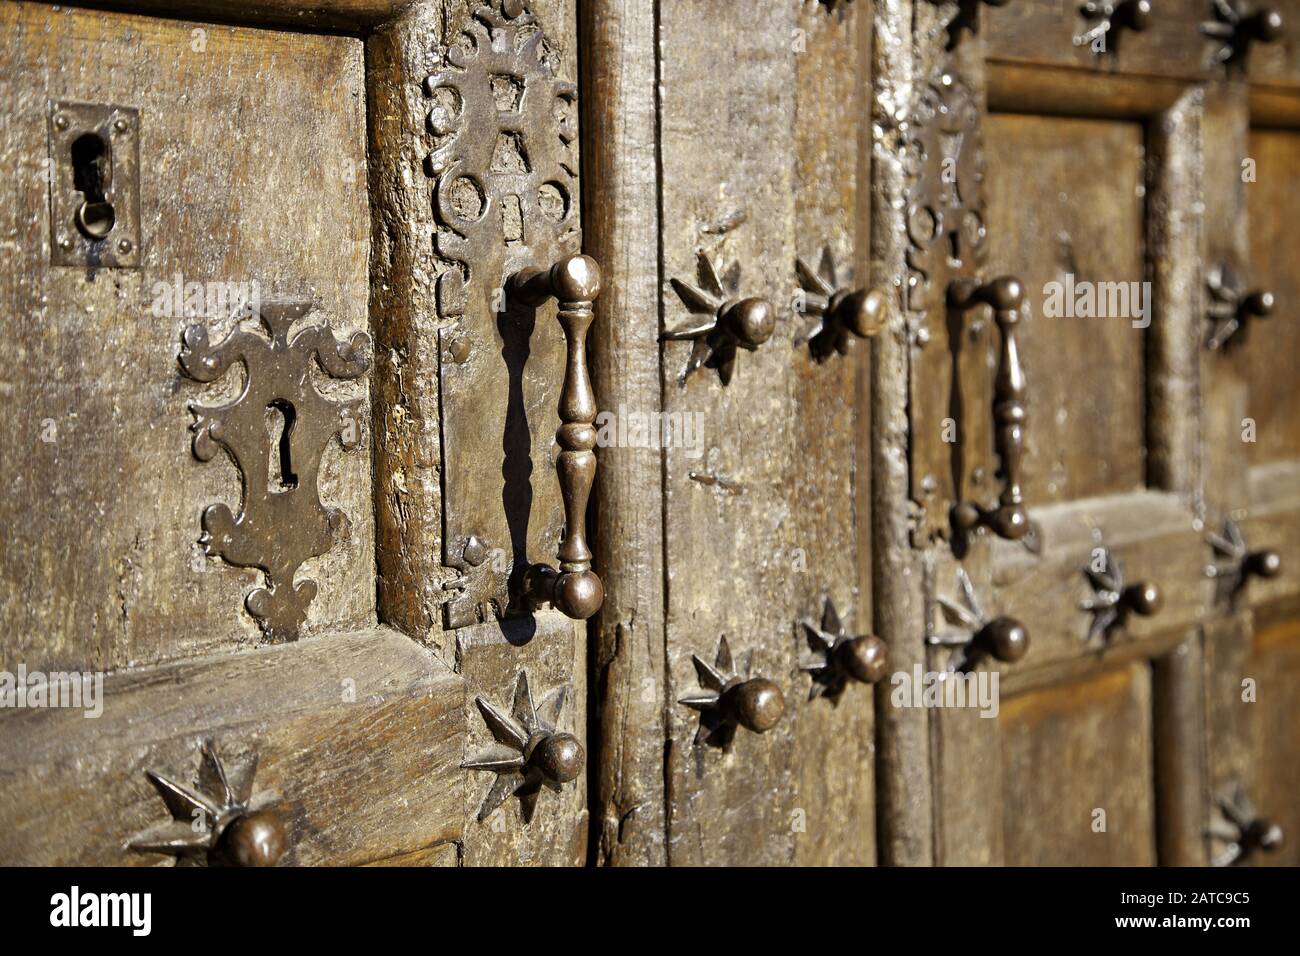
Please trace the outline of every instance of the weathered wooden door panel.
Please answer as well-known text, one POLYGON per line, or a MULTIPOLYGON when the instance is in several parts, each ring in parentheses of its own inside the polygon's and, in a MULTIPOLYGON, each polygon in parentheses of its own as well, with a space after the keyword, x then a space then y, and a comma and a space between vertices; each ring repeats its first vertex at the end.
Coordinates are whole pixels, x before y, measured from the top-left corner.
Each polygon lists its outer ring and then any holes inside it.
POLYGON ((1290 836, 1298 827, 1294 811, 1294 715, 1300 691, 1295 679, 1294 626, 1300 583, 1300 554, 1294 545, 1300 530, 1300 446, 1295 423, 1296 399, 1284 383, 1294 379, 1298 347, 1292 328, 1300 295, 1294 277, 1294 244, 1288 226, 1298 207, 1287 184, 1300 157, 1295 70, 1290 45, 1251 62, 1251 76, 1278 86, 1238 91, 1223 108, 1232 121, 1222 124, 1232 132, 1216 173, 1218 183, 1232 176, 1233 188, 1227 192, 1239 225, 1218 261, 1234 270, 1237 293, 1266 290, 1275 298, 1271 317, 1249 318, 1203 366, 1210 395, 1225 407, 1207 441, 1206 457, 1222 463, 1209 472, 1215 531, 1231 520, 1239 529, 1244 553, 1232 556, 1217 550, 1211 555, 1214 564, 1226 570, 1217 592, 1221 621, 1207 630, 1210 721, 1207 750, 1210 755, 1211 818, 1216 829, 1210 852, 1226 860, 1241 849, 1226 808, 1243 796, 1253 814, 1280 827, 1285 841, 1269 853, 1256 847, 1244 857, 1248 862, 1294 864, 1296 857, 1290 836), (1253 562, 1270 553, 1278 562, 1269 573, 1234 577, 1237 561, 1253 562))
MULTIPOLYGON (((216 405, 237 395, 238 370, 210 387, 185 378, 177 362, 184 327, 203 323, 215 344, 235 326, 232 316, 247 298, 299 297, 313 302, 343 342, 366 324, 368 230, 362 52, 360 42, 7 2, 0 10, 5 165, 13 171, 0 192, 1 227, 12 243, 11 266, 0 281, 14 326, 0 345, 7 402, 25 413, 5 416, 0 436, 10 455, 0 516, 7 540, 0 563, 5 595, 0 618, 7 658, 47 669, 105 669, 192 656, 254 641, 259 630, 242 603, 260 572, 221 565, 205 557, 199 545, 200 515, 212 502, 239 503, 241 477, 222 454, 206 464, 190 455, 187 401, 216 405), (75 176, 73 156, 50 154, 57 135, 52 103, 121 105, 138 111, 139 248, 128 254, 137 267, 54 266, 60 243, 81 242, 71 221, 51 223, 50 196, 75 176), (318 118, 314 123, 286 122, 306 110, 318 118)), ((320 588, 307 610, 306 631, 358 627, 374 619, 369 443, 347 454, 332 442, 321 461, 320 495, 347 516, 351 531, 302 569, 320 588)), ((345 398, 369 402, 365 382, 339 383, 345 398)))
POLYGON ((1300 523, 1300 443, 1296 438, 1295 398, 1283 383, 1295 379, 1296 345, 1292 328, 1297 298, 1289 220, 1297 208, 1288 185, 1297 155, 1296 129, 1300 126, 1290 39, 1280 49, 1265 46, 1252 53, 1249 76, 1274 85, 1236 83, 1209 101, 1217 134, 1207 167, 1207 195, 1232 227, 1208 243, 1216 288, 1211 287, 1207 311, 1227 292, 1230 303, 1264 291, 1273 294, 1272 315, 1265 317, 1226 309, 1207 315, 1204 330, 1222 341, 1202 353, 1201 372, 1207 410, 1204 447, 1208 531, 1221 535, 1206 557, 1216 572, 1215 615, 1206 625, 1208 852, 1213 860, 1265 864, 1296 860, 1289 837, 1296 827, 1293 796, 1289 795, 1297 688, 1294 678, 1293 625, 1300 586, 1300 555, 1294 544, 1300 523), (1280 826, 1283 842, 1270 848, 1240 838, 1239 823, 1258 821, 1257 833, 1269 833, 1268 823, 1280 826))
MULTIPOLYGON (((1281 827, 1286 836, 1300 831, 1300 816, 1295 795, 1300 784, 1300 736, 1296 729, 1295 711, 1300 698, 1300 619, 1293 600, 1266 613, 1257 612, 1255 633, 1246 675, 1255 677, 1258 685, 1258 701, 1253 705, 1250 749, 1256 760, 1253 788, 1257 808, 1281 827)), ((1261 864, 1294 866, 1300 864, 1300 850, 1293 840, 1286 840, 1277 852, 1259 857, 1261 864)))
MULTIPOLYGON (((705 367, 678 384, 693 343, 669 343, 663 349, 664 411, 702 413, 706 445, 700 458, 690 449, 668 449, 665 454, 665 528, 669 720, 667 753, 669 862, 676 864, 781 863, 792 861, 795 754, 789 719, 764 735, 739 730, 728 750, 694 742, 702 717, 674 702, 700 689, 692 654, 712 663, 724 636, 740 661, 747 654, 751 674, 776 681, 793 706, 792 557, 799 542, 793 512, 786 504, 798 439, 788 419, 794 382, 788 328, 779 328, 764 348, 740 354, 734 379, 724 388, 719 373, 705 367), (754 410, 765 409, 774 427, 754 428, 754 410)), ((728 3, 712 3, 661 8, 660 35, 686 38, 706 25, 710 42, 676 42, 661 46, 663 182, 676 184, 663 192, 662 253, 666 276, 697 284, 696 263, 702 252, 715 261, 720 275, 737 265, 741 285, 729 294, 782 301, 795 255, 792 147, 794 7, 774 5, 757 14, 728 3)), ((674 289, 664 282, 662 310, 670 328, 690 316, 674 289)))
MULTIPOLYGON (((232 766, 258 759, 250 804, 280 816, 289 864, 577 864, 586 860, 586 790, 581 781, 586 723, 585 630, 556 611, 515 606, 499 621, 475 568, 511 579, 511 563, 551 559, 562 522, 553 454, 564 339, 552 306, 537 309, 535 330, 512 339, 492 295, 514 268, 551 253, 535 215, 558 216, 568 245, 578 247, 576 190, 574 156, 553 172, 555 191, 532 189, 503 215, 502 205, 545 153, 541 142, 571 143, 575 118, 554 116, 545 93, 574 104, 561 79, 576 75, 572 3, 530 5, 413 5, 362 41, 6 3, 5 148, 38 188, 18 188, 4 212, 23 267, 3 276, 8 298, 34 317, 6 336, 13 395, 38 418, 7 417, 19 455, 6 458, 6 525, 3 671, 114 670, 104 682, 101 718, 85 720, 80 709, 5 710, 0 751, 0 861, 147 865, 166 856, 129 851, 127 841, 168 814, 145 771, 203 788, 202 742, 232 766), (215 343, 238 323, 232 311, 211 315, 154 310, 155 282, 256 282, 262 297, 312 297, 339 338, 374 324, 378 493, 371 493, 370 387, 303 370, 306 386, 333 400, 354 399, 361 448, 326 450, 318 481, 321 498, 350 520, 333 549, 300 569, 320 587, 296 642, 267 648, 243 601, 258 574, 205 559, 198 547, 200 513, 214 501, 239 510, 262 466, 191 455, 187 398, 214 399, 177 367, 181 328, 202 321, 215 343), (50 198, 41 172, 52 100, 115 104, 139 111, 139 268, 51 267, 50 198), (509 155, 459 156, 491 213, 468 262, 430 242, 445 217, 426 155, 448 145, 433 74, 453 68, 455 84, 480 84, 460 104, 459 123, 505 136, 509 155), (530 751, 564 733, 565 785, 539 787, 511 764, 489 773, 469 767, 508 743, 530 751), (475 403, 440 406, 440 361, 485 374, 472 398, 506 414, 479 415, 475 403), (484 532, 483 555, 470 562, 460 533, 453 561, 441 546, 444 529, 503 514, 515 536, 484 532), (453 517, 443 513, 442 452, 456 472, 453 517), (379 615, 406 633, 376 623, 375 515, 381 528, 379 615), (456 622, 441 607, 466 589, 479 596, 456 622), (515 129, 508 80, 538 127, 515 129), (476 22, 492 64, 466 64, 476 22), (526 743, 493 722, 492 707, 528 730, 526 743), (40 441, 41 415, 52 420, 57 440, 40 441), (473 347, 473 362, 456 347, 458 334, 473 347), (519 379, 531 348, 533 379, 519 379), (372 225, 378 251, 367 274, 372 225)), ((282 439, 268 431, 266 473, 296 488, 282 439)), ((261 374, 253 362, 221 386, 228 402, 261 374)), ((295 529, 287 523, 265 539, 274 554, 295 529)), ((314 425, 285 414, 285 436, 314 425)), ((371 14, 352 9, 354 30, 371 14)))
POLYGON ((384 629, 366 629, 348 634, 124 672, 104 680, 101 715, 92 720, 80 709, 20 709, 5 714, 0 749, 0 861, 12 865, 155 865, 167 857, 128 851, 125 843, 169 816, 145 772, 154 771, 191 788, 199 781, 199 740, 211 738, 224 762, 256 755, 253 804, 272 804, 283 821, 289 844, 281 865, 355 865, 463 840, 468 779, 458 765, 464 758, 465 682, 404 636, 384 629))
POLYGON ((1049 686, 1005 698, 998 721, 1002 742, 1001 778, 1004 797, 1001 810, 1006 865, 1153 865, 1156 859, 1154 782, 1152 776, 1151 679, 1146 665, 1134 662, 1058 688, 1049 686))
POLYGON ((985 193, 988 210, 989 270, 1017 275, 1031 292, 1021 336, 1022 358, 1033 387, 1033 406, 1027 432, 1024 472, 1025 494, 1031 507, 1134 491, 1144 485, 1144 371, 1143 334, 1129 293, 1143 279, 1144 139, 1141 123, 994 113, 986 120, 985 193), (1061 286, 1060 298, 1039 294, 1055 285, 1061 286))
POLYGON ((1150 12, 1138 22, 1125 14, 1137 5, 1111 4, 1120 9, 1114 18, 1091 14, 1080 4, 1064 0, 1032 0, 983 8, 980 24, 988 56, 1001 60, 1064 68, 1124 73, 1139 76, 1201 78, 1220 46, 1202 33, 1201 24, 1213 18, 1209 3, 1198 0, 1164 0, 1150 5, 1150 12))

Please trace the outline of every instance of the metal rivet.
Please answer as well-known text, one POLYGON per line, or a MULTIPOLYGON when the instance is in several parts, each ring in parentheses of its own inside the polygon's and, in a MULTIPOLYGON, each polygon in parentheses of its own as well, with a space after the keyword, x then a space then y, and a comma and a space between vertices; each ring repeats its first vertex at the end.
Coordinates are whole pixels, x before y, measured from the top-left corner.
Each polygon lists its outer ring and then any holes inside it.
POLYGON ((448 344, 449 355, 456 364, 463 364, 468 358, 470 351, 470 346, 467 337, 458 335, 451 338, 448 344))
POLYGON ((472 566, 479 566, 488 558, 489 549, 476 535, 471 535, 468 539, 463 550, 463 558, 466 563, 472 566))
POLYGON ((55 116, 54 123, 55 127, 60 130, 66 130, 69 126, 69 122, 66 116, 62 115, 55 116))
POLYGON ((118 252, 124 255, 129 254, 134 249, 132 242, 128 239, 121 239, 117 245, 118 252))
POLYGON ((124 118, 117 118, 113 124, 114 130, 119 133, 125 133, 129 128, 129 123, 124 118))
POLYGON ((73 247, 73 242, 69 237, 65 236, 58 240, 58 244, 59 248, 65 251, 70 251, 73 247))

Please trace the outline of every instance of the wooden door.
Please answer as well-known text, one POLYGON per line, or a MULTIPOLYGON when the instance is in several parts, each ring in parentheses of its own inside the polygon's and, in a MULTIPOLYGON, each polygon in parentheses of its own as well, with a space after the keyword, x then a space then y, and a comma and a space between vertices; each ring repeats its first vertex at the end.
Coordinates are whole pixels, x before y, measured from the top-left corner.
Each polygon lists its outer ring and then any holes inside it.
MULTIPOLYGON (((1228 509, 1252 506, 1244 488, 1228 505, 1224 491, 1258 448, 1226 440, 1241 418, 1221 381, 1223 357, 1206 349, 1211 270, 1246 263, 1245 191, 1234 183, 1245 154, 1248 51, 1241 31, 1232 41, 1208 36, 1209 3, 1162 3, 1148 18, 1121 9, 1111 21, 1068 4, 917 4, 911 50, 898 49, 897 83, 906 75, 932 89, 910 126, 886 129, 885 148, 895 146, 920 172, 900 168, 902 200, 876 210, 876 234, 889 228, 900 240, 882 251, 909 279, 907 346, 900 348, 893 395, 910 399, 911 469, 907 491, 918 518, 909 527, 885 522, 876 549, 907 538, 916 583, 890 595, 901 628, 887 634, 896 666, 908 655, 928 672, 968 663, 979 673, 997 672, 1000 707, 888 710, 882 734, 929 741, 931 772, 900 756, 882 782, 882 797, 926 781, 929 797, 886 804, 882 826, 890 859, 948 864, 1187 864, 1218 858, 1224 846, 1211 835, 1219 792, 1267 757, 1266 731, 1246 745, 1229 727, 1274 725, 1295 706, 1284 676, 1270 676, 1273 709, 1224 713, 1239 664, 1224 654, 1248 655, 1249 618, 1224 612, 1204 571, 1212 556, 1206 533, 1219 530, 1228 509), (961 283, 1014 275, 1024 296, 1007 323, 988 306, 962 302, 961 283), (1012 618, 1028 636, 1028 648, 1007 638, 1012 618), (1027 525, 1005 520, 1023 499, 1027 525), (1226 68, 1217 54, 1236 42, 1226 68)), ((1285 625, 1258 637, 1255 654, 1270 655, 1268 673, 1287 674, 1285 625)), ((1260 155, 1285 147, 1257 133, 1260 155)), ((1014 287, 987 286, 989 302, 1014 287)), ((1286 445, 1283 428, 1273 430, 1273 449, 1286 445)))
POLYGON ((188 863, 248 861, 257 849, 288 864, 582 863, 585 859, 585 630, 556 610, 523 604, 518 587, 526 566, 553 560, 565 524, 553 453, 566 345, 553 302, 527 308, 493 297, 516 270, 548 266, 581 243, 571 85, 577 70, 573 3, 529 4, 328 4, 305 15, 291 3, 258 4, 252 25, 213 25, 245 15, 224 4, 170 4, 169 19, 13 2, 2 5, 5 119, 0 141, 9 168, 2 213, 14 263, 0 280, 9 311, 1 353, 8 402, 23 412, 5 417, 1 631, 7 709, 0 713, 0 859, 7 863, 147 864, 167 860, 166 842, 188 863), (91 691, 76 710, 26 692, 34 681, 81 692, 84 673, 91 691))

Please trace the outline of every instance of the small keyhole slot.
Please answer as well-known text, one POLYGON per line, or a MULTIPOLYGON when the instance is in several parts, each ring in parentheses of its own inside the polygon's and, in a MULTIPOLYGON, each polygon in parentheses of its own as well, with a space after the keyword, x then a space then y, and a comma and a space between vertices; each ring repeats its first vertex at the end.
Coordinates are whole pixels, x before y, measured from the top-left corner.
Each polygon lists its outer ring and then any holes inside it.
POLYGON ((291 491, 297 487, 298 478, 293 466, 291 447, 292 434, 297 414, 292 404, 283 400, 275 400, 268 405, 266 417, 270 452, 268 475, 268 491, 273 494, 291 491))
POLYGON ((111 181, 112 164, 108 145, 102 137, 94 133, 86 133, 76 138, 70 146, 74 177, 74 186, 84 197, 74 216, 76 226, 81 233, 92 241, 101 241, 107 237, 115 225, 115 211, 104 195, 111 181))

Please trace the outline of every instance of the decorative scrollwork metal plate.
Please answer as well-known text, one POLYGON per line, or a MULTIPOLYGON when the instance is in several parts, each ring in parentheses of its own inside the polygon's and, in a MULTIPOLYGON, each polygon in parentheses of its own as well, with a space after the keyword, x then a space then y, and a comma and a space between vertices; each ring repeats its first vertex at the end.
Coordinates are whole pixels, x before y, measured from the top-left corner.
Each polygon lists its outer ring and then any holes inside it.
POLYGON ((328 552, 349 523, 342 511, 322 505, 317 488, 318 468, 329 440, 336 437, 345 450, 355 448, 361 439, 360 400, 336 402, 322 396, 310 381, 313 359, 326 374, 337 379, 357 379, 369 370, 369 336, 359 331, 346 343, 339 342, 326 323, 305 326, 290 340, 290 327, 312 310, 310 302, 263 302, 259 316, 271 338, 238 326, 221 343, 210 345, 207 328, 196 324, 185 329, 179 361, 184 374, 197 382, 215 383, 237 362, 245 367, 245 383, 237 398, 223 406, 192 404, 193 455, 200 461, 210 461, 220 449, 226 451, 242 475, 242 498, 238 516, 220 502, 203 510, 201 543, 209 557, 219 557, 235 567, 257 567, 265 573, 267 586, 248 593, 245 603, 271 643, 296 639, 318 585, 312 580, 294 583, 294 575, 305 560, 328 552), (271 448, 266 417, 274 412, 282 416, 283 428, 278 449, 271 448), (278 451, 278 475, 272 473, 273 454, 278 451))
POLYGON ((986 233, 980 195, 983 172, 978 137, 980 123, 978 102, 966 84, 953 70, 945 67, 933 78, 917 100, 905 150, 911 182, 907 200, 906 221, 909 243, 908 309, 917 312, 939 303, 934 290, 944 271, 954 272, 964 264, 974 264, 982 251, 986 233))
POLYGON ((519 0, 493 0, 474 9, 453 31, 441 68, 423 81, 429 102, 427 174, 433 178, 434 250, 440 320, 440 361, 444 531, 442 560, 448 579, 442 594, 447 627, 461 627, 508 611, 528 562, 553 556, 564 521, 555 483, 533 477, 550 470, 559 385, 563 377, 565 342, 550 303, 531 308, 508 303, 502 289, 506 278, 524 268, 546 266, 580 249, 576 135, 576 87, 555 76, 561 56, 544 34, 536 17, 519 0), (470 559, 482 550, 491 561, 470 559))

